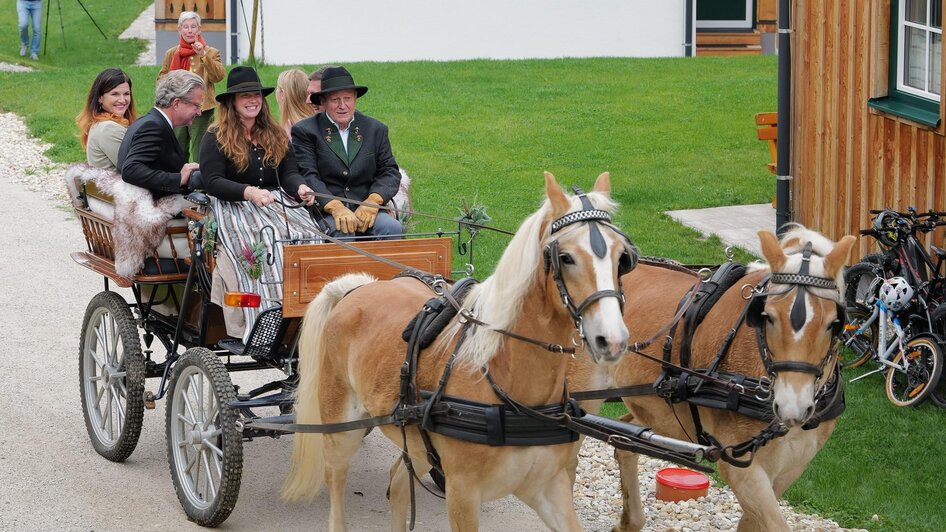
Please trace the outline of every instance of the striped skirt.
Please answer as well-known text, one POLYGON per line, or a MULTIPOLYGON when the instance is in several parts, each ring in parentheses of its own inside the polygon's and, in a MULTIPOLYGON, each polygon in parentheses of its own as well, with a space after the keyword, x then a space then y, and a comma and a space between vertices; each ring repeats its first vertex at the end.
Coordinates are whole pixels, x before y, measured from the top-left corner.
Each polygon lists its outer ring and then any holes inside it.
POLYGON ((257 317, 261 311, 282 304, 283 245, 290 240, 302 239, 309 243, 320 242, 319 232, 306 208, 287 208, 298 204, 280 191, 273 191, 279 201, 262 208, 248 201, 230 202, 211 197, 210 207, 217 222, 216 251, 216 266, 213 273, 213 284, 211 300, 222 307, 228 335, 247 341, 257 317), (224 294, 228 291, 259 293, 263 299, 260 308, 240 308, 228 307, 223 304, 224 294), (258 271, 254 272, 254 265, 258 266, 258 271), (259 275, 256 279, 251 273, 259 275))

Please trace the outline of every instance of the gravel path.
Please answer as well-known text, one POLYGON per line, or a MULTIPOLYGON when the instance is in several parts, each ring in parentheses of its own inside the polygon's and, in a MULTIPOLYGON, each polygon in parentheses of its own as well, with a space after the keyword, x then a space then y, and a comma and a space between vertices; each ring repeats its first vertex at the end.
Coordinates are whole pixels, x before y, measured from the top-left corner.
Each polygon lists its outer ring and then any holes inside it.
MULTIPOLYGON (((742 511, 731 490, 711 485, 708 496, 698 500, 679 503, 666 503, 656 500, 654 476, 657 470, 670 464, 644 457, 641 464, 641 483, 648 520, 647 530, 659 531, 670 530, 697 531, 734 530, 742 511)), ((0 113, 0 181, 13 182, 48 199, 60 209, 68 205, 62 183, 63 165, 52 163, 42 154, 48 146, 29 137, 24 123, 14 113, 0 113)), ((582 449, 577 481, 574 490, 577 509, 585 530, 606 531, 616 522, 621 506, 617 469, 609 446, 587 438, 582 449)), ((797 513, 784 503, 781 509, 794 530, 844 530, 831 520, 797 513)), ((487 511, 503 518, 499 522, 513 526, 513 515, 531 512, 520 505, 501 501, 487 506, 487 511)), ((258 493, 243 494, 239 506, 252 504, 259 506, 258 502, 245 499, 275 498, 275 494, 262 489, 258 493)), ((85 449, 84 463, 106 468, 91 451, 87 441, 77 446, 85 449)), ((288 440, 275 440, 264 444, 254 443, 254 447, 281 447, 280 453, 285 454, 288 440)), ((76 432, 69 435, 70 440, 81 440, 85 435, 81 425, 72 429, 76 432)), ((159 485, 155 489, 167 492, 170 479, 159 478, 153 483, 159 485)), ((78 336, 78 325, 72 324, 61 333, 67 336, 78 336)), ((543 529, 540 525, 522 527, 515 523, 517 529, 523 532, 543 529)), ((61 526, 72 530, 83 521, 75 521, 61 526)), ((163 424, 163 419, 157 421, 151 413, 150 425, 163 424)), ((162 436, 144 434, 141 442, 162 436)), ((65 391, 70 398, 75 399, 74 388, 65 391)), ((228 525, 240 522, 236 513, 228 525)), ((387 523, 383 515, 377 515, 378 523, 387 523)), ((349 512, 356 512, 356 503, 349 504, 349 512)), ((252 489, 252 482, 246 481, 244 491, 252 489)), ((373 444, 370 440, 363 451, 368 452, 373 444)), ((72 277, 77 266, 64 274, 72 277)), ((285 466, 278 462, 268 466, 278 468, 285 466)), ((247 464, 248 470, 259 469, 253 464, 247 464)), ((176 500, 169 503, 173 513, 176 500)), ((419 530, 430 529, 419 523, 419 530)), ((0 517, 4 514, 4 506, 0 506, 0 517)), ((111 529, 100 524, 96 529, 111 529)), ((65 372, 73 370, 71 362, 65 372)), ((5 463, 0 460, 0 472, 5 463)), ((262 459, 249 457, 246 461, 262 459)), ((162 459, 159 452, 155 460, 162 459)), ((357 485, 354 478, 350 486, 357 485)), ((439 503, 431 500, 428 505, 439 503)), ((484 519, 484 528, 489 526, 484 519)))

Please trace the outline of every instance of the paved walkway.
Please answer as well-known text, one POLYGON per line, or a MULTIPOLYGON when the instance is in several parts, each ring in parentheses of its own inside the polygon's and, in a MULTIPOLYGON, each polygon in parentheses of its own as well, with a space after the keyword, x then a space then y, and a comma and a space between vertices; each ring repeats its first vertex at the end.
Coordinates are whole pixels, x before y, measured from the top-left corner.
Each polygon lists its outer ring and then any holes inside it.
POLYGON ((155 7, 152 3, 143 11, 119 37, 121 39, 141 39, 147 41, 148 47, 138 57, 136 61, 136 65, 156 65, 156 34, 154 20, 155 22, 155 7))
POLYGON ((776 219, 775 210, 770 203, 762 204, 732 206, 701 209, 679 210, 665 212, 673 219, 708 236, 715 235, 725 244, 739 247, 757 256, 761 256, 757 231, 767 229, 774 232, 776 228, 776 219))

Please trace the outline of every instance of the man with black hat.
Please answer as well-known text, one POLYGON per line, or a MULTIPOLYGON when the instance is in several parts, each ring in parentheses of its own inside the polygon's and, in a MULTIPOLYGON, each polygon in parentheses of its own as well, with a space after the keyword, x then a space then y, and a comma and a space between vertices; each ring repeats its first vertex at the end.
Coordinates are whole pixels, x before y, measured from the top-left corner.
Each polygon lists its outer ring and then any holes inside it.
POLYGON ((298 122, 292 128, 292 142, 300 172, 317 195, 316 216, 328 234, 337 237, 359 235, 393 238, 403 234, 403 226, 394 217, 378 210, 397 193, 401 175, 392 153, 386 125, 356 111, 356 100, 367 92, 367 87, 356 85, 350 73, 343 67, 325 67, 321 81, 321 90, 311 95, 320 99, 322 112, 298 122))

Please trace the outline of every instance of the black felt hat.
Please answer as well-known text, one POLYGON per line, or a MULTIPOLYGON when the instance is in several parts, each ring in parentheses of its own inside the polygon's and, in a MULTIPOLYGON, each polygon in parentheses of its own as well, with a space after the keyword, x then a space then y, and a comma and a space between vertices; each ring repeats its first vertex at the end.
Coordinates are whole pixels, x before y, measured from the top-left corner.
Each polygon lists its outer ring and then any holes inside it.
POLYGON ((321 82, 321 91, 312 94, 318 97, 329 93, 348 89, 355 90, 358 97, 362 96, 368 91, 367 87, 355 84, 353 78, 347 69, 343 67, 327 67, 322 75, 321 82))
POLYGON ((237 66, 230 71, 227 78, 227 90, 217 95, 216 100, 220 102, 227 98, 238 93, 255 92, 261 92, 264 97, 270 94, 274 91, 274 87, 266 87, 262 86, 260 79, 255 69, 245 66, 237 66))

